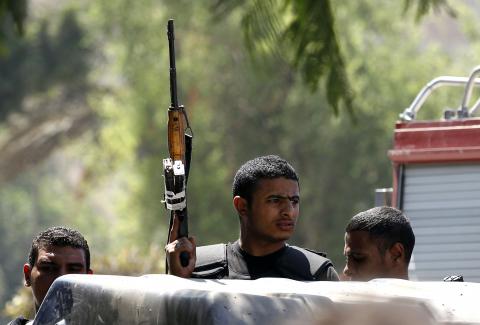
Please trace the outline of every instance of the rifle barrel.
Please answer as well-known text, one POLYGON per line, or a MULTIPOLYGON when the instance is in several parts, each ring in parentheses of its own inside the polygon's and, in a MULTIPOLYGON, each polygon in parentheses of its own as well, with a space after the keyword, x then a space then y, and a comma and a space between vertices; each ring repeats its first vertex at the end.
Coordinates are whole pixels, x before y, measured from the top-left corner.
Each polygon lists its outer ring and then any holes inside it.
POLYGON ((177 90, 176 75, 175 52, 175 48, 174 39, 175 41, 174 32, 174 19, 169 19, 167 26, 167 34, 169 42, 169 48, 170 70, 170 86, 171 104, 171 108, 175 109, 178 108, 177 90))

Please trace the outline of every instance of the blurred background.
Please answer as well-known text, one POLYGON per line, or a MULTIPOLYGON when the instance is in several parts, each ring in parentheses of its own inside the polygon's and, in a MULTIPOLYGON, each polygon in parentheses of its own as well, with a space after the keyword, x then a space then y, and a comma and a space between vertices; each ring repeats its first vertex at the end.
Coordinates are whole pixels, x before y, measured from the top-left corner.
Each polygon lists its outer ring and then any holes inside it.
MULTIPOLYGON (((238 220, 231 203, 231 181, 241 163, 258 155, 277 154, 291 162, 301 177, 301 217, 292 244, 327 252, 340 272, 343 268, 343 228, 351 216, 374 205, 374 188, 391 187, 392 171, 386 152, 391 146, 395 120, 427 82, 440 75, 467 76, 479 62, 477 56, 480 49, 480 4, 474 0, 337 1, 291 0, 130 1, 126 0, 0 0, 0 248, 0 322, 30 310, 30 292, 24 289, 22 271, 33 236, 50 225, 67 225, 84 233, 92 250, 92 267, 95 273, 135 275, 164 272, 164 249, 169 217, 161 202, 163 196, 162 159, 167 157, 167 110, 170 103, 168 50, 166 20, 175 19, 179 102, 186 106, 195 137, 188 193, 191 231, 200 245, 232 241, 238 237, 238 220)), ((464 89, 434 93, 422 110, 420 118, 439 119, 444 107, 459 107, 464 89)))

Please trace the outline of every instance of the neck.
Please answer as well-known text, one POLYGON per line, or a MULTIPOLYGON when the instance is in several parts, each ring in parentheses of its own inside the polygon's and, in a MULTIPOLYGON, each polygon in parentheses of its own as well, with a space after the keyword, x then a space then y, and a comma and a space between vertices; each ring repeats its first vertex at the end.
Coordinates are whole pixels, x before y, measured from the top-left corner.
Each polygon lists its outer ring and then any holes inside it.
POLYGON ((404 270, 406 271, 402 272, 401 276, 399 277, 400 279, 409 280, 408 270, 404 270))
POLYGON ((268 241, 264 241, 256 239, 256 240, 242 234, 240 234, 239 243, 241 249, 251 255, 256 256, 264 256, 276 252, 282 248, 286 245, 285 241, 272 242, 268 241))
POLYGON ((394 270, 393 269, 389 277, 392 278, 400 279, 409 280, 408 269, 408 268, 401 268, 394 270))

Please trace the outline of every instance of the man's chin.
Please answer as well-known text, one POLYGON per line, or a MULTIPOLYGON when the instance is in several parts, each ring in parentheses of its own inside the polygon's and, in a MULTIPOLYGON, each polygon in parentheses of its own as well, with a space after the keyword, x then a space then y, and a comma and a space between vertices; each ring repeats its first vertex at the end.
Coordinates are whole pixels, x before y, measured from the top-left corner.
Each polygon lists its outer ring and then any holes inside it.
POLYGON ((286 241, 290 239, 292 235, 293 234, 290 233, 286 234, 281 234, 275 237, 276 241, 286 241))

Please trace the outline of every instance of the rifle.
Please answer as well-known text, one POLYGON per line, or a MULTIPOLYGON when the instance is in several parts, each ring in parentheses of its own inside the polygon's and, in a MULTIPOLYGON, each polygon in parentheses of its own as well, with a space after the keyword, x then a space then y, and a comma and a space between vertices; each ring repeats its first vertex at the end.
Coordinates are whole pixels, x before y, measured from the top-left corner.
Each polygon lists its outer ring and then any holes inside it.
MULTIPOLYGON (((168 142, 169 158, 163 159, 163 164, 165 187, 164 201, 167 209, 170 210, 170 220, 168 242, 170 242, 170 231, 173 225, 173 219, 175 215, 180 222, 178 234, 178 238, 184 237, 188 237, 188 219, 186 195, 186 188, 190 166, 193 134, 184 106, 178 104, 177 93, 174 36, 174 20, 170 19, 167 25, 167 33, 169 44, 170 74, 170 88, 171 102, 168 112, 168 142)), ((187 266, 189 261, 189 257, 187 252, 180 253, 181 266, 187 266)), ((168 264, 166 268, 168 274, 168 264)))

